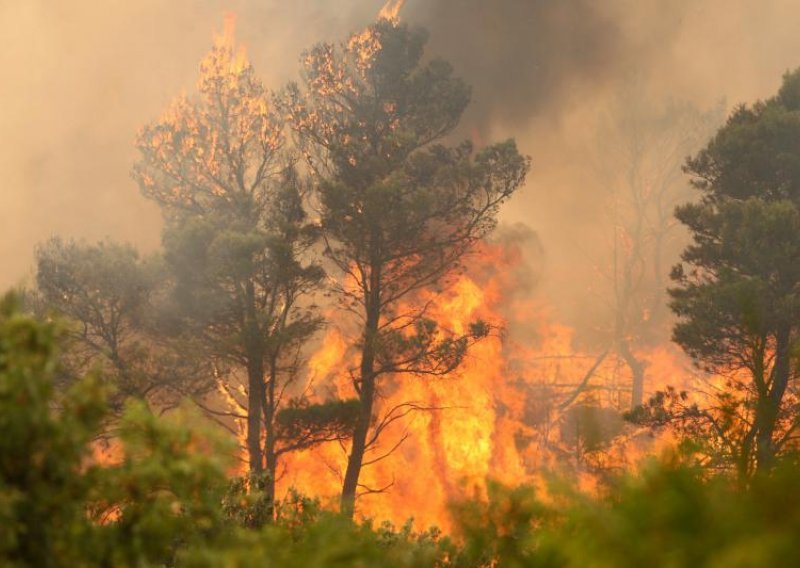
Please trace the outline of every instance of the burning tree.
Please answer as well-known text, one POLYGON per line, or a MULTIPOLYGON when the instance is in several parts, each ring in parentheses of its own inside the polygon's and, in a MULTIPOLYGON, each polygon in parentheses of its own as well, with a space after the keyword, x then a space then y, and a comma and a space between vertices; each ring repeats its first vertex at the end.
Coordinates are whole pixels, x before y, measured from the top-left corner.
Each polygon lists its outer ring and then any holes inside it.
POLYGON ((312 407, 292 385, 298 380, 302 359, 302 347, 323 323, 310 300, 325 275, 319 265, 305 260, 318 237, 317 228, 307 220, 303 204, 303 190, 290 156, 284 150, 283 122, 270 109, 267 92, 257 78, 242 49, 235 49, 231 22, 200 67, 199 100, 179 99, 160 121, 143 129, 137 143, 142 156, 133 171, 143 193, 163 207, 167 224, 164 235, 166 261, 174 280, 175 316, 180 327, 201 346, 212 366, 228 408, 221 410, 198 400, 208 412, 224 421, 246 420, 246 442, 251 473, 259 474, 267 468, 266 493, 272 502, 278 457, 283 453, 341 437, 349 427, 350 406, 336 401, 312 407), (243 385, 238 382, 239 370, 247 376, 243 385))
POLYGON ((342 510, 352 515, 362 467, 381 459, 393 450, 377 455, 378 442, 386 427, 414 409, 410 403, 378 411, 381 387, 387 377, 403 374, 434 376, 448 374, 462 363, 470 342, 486 334, 486 326, 477 322, 465 335, 442 329, 428 314, 429 303, 420 293, 442 289, 477 242, 494 228, 497 209, 523 183, 530 161, 519 154, 512 140, 476 151, 468 142, 451 148, 440 143, 456 126, 470 99, 469 87, 453 75, 450 65, 438 58, 422 63, 426 32, 383 19, 342 45, 320 44, 303 55, 303 87, 293 84, 288 87, 285 105, 298 143, 314 176, 326 256, 344 277, 334 288, 343 308, 358 318, 360 363, 349 372, 360 406, 343 482, 342 510))
POLYGON ((689 228, 694 239, 673 271, 672 308, 680 319, 674 330, 674 339, 705 370, 715 373, 724 382, 713 385, 707 401, 697 402, 674 390, 658 394, 637 417, 654 424, 672 423, 693 438, 713 466, 734 466, 742 477, 772 467, 777 457, 796 445, 796 434, 800 421, 796 382, 798 378, 797 346, 800 335, 800 237, 800 70, 786 76, 779 95, 751 107, 739 106, 703 151, 687 161, 686 170, 703 197, 701 202, 683 205, 677 211, 677 218, 689 228))

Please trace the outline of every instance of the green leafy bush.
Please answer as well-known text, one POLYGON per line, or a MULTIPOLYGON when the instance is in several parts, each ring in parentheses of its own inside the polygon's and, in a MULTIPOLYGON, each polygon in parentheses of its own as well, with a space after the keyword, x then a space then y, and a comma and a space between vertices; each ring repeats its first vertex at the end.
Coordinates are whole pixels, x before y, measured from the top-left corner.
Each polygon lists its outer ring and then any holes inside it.
POLYGON ((768 475, 754 476, 745 487, 733 478, 711 475, 674 457, 649 462, 639 471, 614 478, 599 494, 587 494, 564 482, 552 483, 544 496, 530 487, 509 488, 490 483, 486 495, 452 505, 455 529, 452 538, 435 531, 415 532, 410 522, 399 528, 388 524, 358 523, 322 508, 318 502, 294 493, 274 505, 275 522, 265 522, 273 510, 256 480, 228 480, 225 458, 234 452, 214 441, 190 414, 180 413, 157 418, 142 404, 130 405, 121 419, 118 439, 120 459, 105 465, 92 458, 93 442, 107 415, 101 383, 89 377, 65 392, 54 390, 52 378, 57 371, 59 326, 35 320, 21 312, 13 296, 0 303, 0 565, 13 567, 150 566, 233 567, 529 567, 579 567, 786 566, 800 558, 800 468, 789 458, 768 475))

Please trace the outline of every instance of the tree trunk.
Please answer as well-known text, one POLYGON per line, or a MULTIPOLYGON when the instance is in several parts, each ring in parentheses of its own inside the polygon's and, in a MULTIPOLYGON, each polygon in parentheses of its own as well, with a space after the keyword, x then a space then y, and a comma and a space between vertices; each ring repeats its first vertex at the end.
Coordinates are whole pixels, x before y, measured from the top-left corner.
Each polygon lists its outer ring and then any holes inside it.
POLYGON ((353 438, 342 490, 340 511, 345 515, 350 517, 354 514, 357 488, 365 451, 367 437, 371 423, 375 391, 375 351, 380 313, 377 289, 373 285, 367 298, 365 332, 360 367, 359 413, 354 431, 353 438))
POLYGON ((264 403, 264 415, 265 437, 264 456, 266 464, 266 478, 264 482, 264 488, 265 496, 269 504, 269 513, 266 518, 272 521, 274 513, 276 475, 277 467, 275 420, 276 408, 277 360, 277 356, 273 354, 269 363, 270 367, 269 371, 270 379, 266 387, 266 395, 264 403))
POLYGON ((782 324, 776 334, 776 342, 775 363, 772 370, 772 379, 765 395, 760 397, 757 404, 755 422, 757 432, 756 439, 756 471, 761 472, 767 471, 773 467, 778 449, 774 436, 781 404, 788 385, 790 372, 790 325, 782 324))
POLYGON ((620 355, 626 363, 630 370, 632 375, 632 381, 631 410, 635 409, 643 404, 645 373, 645 365, 642 361, 638 360, 631 350, 627 340, 623 340, 619 342, 618 349, 620 355))
POLYGON ((261 438, 263 387, 263 368, 259 361, 251 361, 248 365, 248 404, 247 427, 247 444, 249 463, 249 473, 254 474, 260 474, 263 470, 263 459, 261 447, 261 438))
POLYGON ((351 518, 354 512, 356 493, 362 464, 366 447, 366 440, 372 417, 372 407, 374 399, 375 382, 374 377, 374 350, 365 346, 362 354, 361 371, 361 378, 360 407, 352 442, 346 473, 344 479, 341 500, 341 512, 351 518))
POLYGON ((630 296, 632 286, 630 282, 631 278, 628 268, 624 275, 624 285, 623 300, 617 304, 614 331, 614 338, 615 348, 618 354, 625 362, 632 374, 632 391, 630 409, 635 409, 643 404, 645 373, 645 364, 637 358, 631 349, 627 333, 626 314, 628 310, 628 300, 630 296))
POLYGON ((259 474, 263 472, 263 458, 261 444, 261 433, 264 395, 264 370, 263 353, 261 343, 261 335, 256 313, 255 290, 253 282, 248 280, 245 287, 246 293, 246 305, 244 335, 244 346, 247 357, 248 391, 247 443, 249 462, 249 470, 251 474, 259 474))

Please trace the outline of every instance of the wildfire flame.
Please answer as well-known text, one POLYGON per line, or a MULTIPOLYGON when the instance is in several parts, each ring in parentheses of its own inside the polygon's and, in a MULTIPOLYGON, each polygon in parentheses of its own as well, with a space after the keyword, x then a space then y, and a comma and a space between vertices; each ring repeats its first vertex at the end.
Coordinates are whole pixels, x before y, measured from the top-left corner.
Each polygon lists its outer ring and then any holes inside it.
MULTIPOLYGON (((380 37, 369 27, 358 33, 352 35, 348 43, 348 48, 359 55, 361 65, 368 67, 372 57, 381 49, 380 37)), ((390 0, 382 7, 377 16, 378 20, 383 19, 388 20, 394 24, 397 24, 399 20, 399 13, 404 5, 406 0, 390 0)))
MULTIPOLYGON (((598 354, 575 348, 575 330, 552 321, 551 313, 540 301, 515 297, 513 293, 521 284, 515 271, 522 261, 521 252, 515 245, 485 245, 448 292, 434 298, 431 314, 441 326, 461 333, 478 318, 505 329, 522 326, 535 330, 532 334, 494 333, 473 347, 461 368, 448 377, 433 379, 405 377, 392 378, 382 393, 379 412, 397 408, 409 411, 403 420, 396 421, 384 432, 382 445, 371 458, 381 458, 361 472, 365 491, 357 506, 361 516, 401 523, 413 516, 418 527, 435 525, 448 530, 447 502, 483 491, 487 478, 511 484, 536 483, 543 469, 570 466, 587 488, 591 486, 593 470, 634 462, 654 449, 652 437, 631 433, 605 445, 600 452, 591 447, 588 420, 596 420, 600 434, 611 427, 609 438, 624 428, 620 415, 630 405, 630 380, 615 357, 603 358, 598 365, 598 354), (587 385, 568 406, 561 406, 591 369, 592 373, 587 385)), ((335 501, 340 490, 347 448, 334 443, 290 456, 279 485, 283 491, 291 487, 335 501)), ((331 377, 331 387, 339 396, 351 398, 354 394, 346 372, 356 361, 341 330, 332 327, 310 361, 314 377, 331 377)), ((676 349, 663 346, 638 354, 648 365, 648 392, 652 392, 688 375, 686 362, 676 349)))
POLYGON ((405 4, 405 0, 389 0, 378 13, 378 19, 386 19, 392 21, 399 21, 399 13, 405 4))
MULTIPOLYGON (((539 299, 521 296, 515 292, 528 286, 521 243, 512 242, 486 244, 469 259, 467 270, 443 293, 415 299, 431 306, 429 315, 444 329, 463 334, 477 320, 489 322, 496 331, 472 347, 460 369, 446 377, 433 379, 408 376, 389 377, 381 383, 376 413, 393 418, 383 431, 379 443, 367 457, 361 478, 363 486, 357 507, 361 516, 401 523, 413 516, 418 527, 449 527, 448 502, 483 491, 488 478, 512 484, 535 481, 545 468, 568 468, 587 484, 591 484, 593 472, 630 463, 652 449, 652 438, 640 436, 623 422, 620 414, 631 406, 631 378, 620 358, 579 345, 574 329, 556 322, 551 310, 539 299)), ((329 443, 303 452, 287 454, 278 471, 278 496, 292 487, 333 504, 338 500, 348 452, 347 444, 329 443)), ((333 396, 346 400, 356 397, 349 372, 357 366, 358 329, 348 330, 340 318, 328 317, 340 326, 332 325, 309 360, 308 381, 321 402, 333 396)), ((636 352, 637 358, 647 364, 647 394, 690 375, 683 356, 669 345, 636 352)), ((227 80, 240 80, 249 68, 245 51, 234 42, 235 17, 228 16, 223 33, 214 40, 219 52, 202 67, 227 80)), ((368 66, 381 43, 377 33, 370 28, 352 37, 347 47, 359 56, 358 64, 368 66)), ((377 15, 396 23, 404 1, 390 0, 377 15)), ((237 393, 222 390, 217 394, 230 407, 237 406, 237 393)), ((240 420, 236 425, 237 436, 243 445, 244 427, 240 420)), ((266 113, 260 97, 252 102, 266 113)))
POLYGON ((228 51, 233 55, 230 59, 230 67, 229 72, 234 75, 242 72, 249 64, 246 48, 243 44, 237 44, 236 35, 237 14, 233 13, 226 13, 224 17, 223 30, 221 34, 215 34, 214 41, 215 47, 228 51))

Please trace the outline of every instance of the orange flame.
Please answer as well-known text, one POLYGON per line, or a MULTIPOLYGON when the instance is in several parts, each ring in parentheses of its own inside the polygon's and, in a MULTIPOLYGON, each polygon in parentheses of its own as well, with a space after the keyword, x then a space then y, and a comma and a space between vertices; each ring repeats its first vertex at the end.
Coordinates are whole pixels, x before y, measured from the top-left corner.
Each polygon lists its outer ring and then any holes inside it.
POLYGON ((399 13, 402 9, 405 3, 405 0, 389 0, 378 13, 378 19, 386 19, 395 22, 399 20, 399 13))
MULTIPOLYGON (((523 256, 519 244, 485 245, 473 256, 467 269, 444 294, 425 296, 439 327, 463 334, 476 319, 488 322, 499 330, 472 347, 460 369, 444 378, 389 377, 382 386, 377 412, 400 415, 383 432, 380 445, 366 460, 373 462, 363 469, 361 480, 367 490, 357 502, 360 515, 400 523, 413 516, 418 527, 434 525, 447 529, 450 525, 446 503, 484 490, 488 477, 512 484, 536 481, 544 468, 568 468, 587 486, 592 484, 592 472, 636 461, 653 448, 653 441, 622 425, 621 414, 631 403, 631 378, 620 358, 578 345, 574 329, 554 321, 550 310, 540 301, 514 294, 521 286, 523 256)), ((346 445, 331 443, 306 451, 287 455, 278 474, 278 495, 292 487, 336 506, 348 451, 346 445)), ((356 331, 346 329, 346 321, 331 327, 309 362, 309 378, 318 393, 353 399, 355 392, 347 370, 354 368, 356 331)), ((637 352, 637 358, 647 364, 647 391, 652 392, 689 375, 684 358, 670 345, 637 352)), ((230 64, 233 76, 243 72, 248 65, 244 48, 237 48, 234 39, 235 17, 229 16, 214 45, 222 49, 223 68, 230 64)), ((348 45, 360 67, 368 68, 380 47, 380 35, 369 28, 352 36, 348 45)), ((377 15, 396 23, 404 1, 390 0, 377 15)), ((235 397, 220 393, 221 397, 234 406, 235 397)), ((241 424, 237 424, 240 441, 242 436, 241 424)))
MULTIPOLYGON (((373 57, 381 49, 380 37, 369 27, 360 32, 354 33, 350 38, 348 42, 348 49, 357 54, 359 65, 365 68, 369 67, 373 57)), ((383 19, 388 20, 395 24, 399 21, 399 13, 404 5, 406 0, 390 0, 382 7, 377 16, 378 20, 383 19)))
MULTIPOLYGON (((395 377, 387 382, 379 412, 413 402, 417 410, 391 425, 384 433, 382 444, 373 457, 387 456, 362 470, 363 485, 379 492, 361 496, 357 507, 362 516, 401 523, 413 516, 418 527, 435 525, 448 530, 447 502, 483 491, 487 477, 511 484, 536 483, 543 469, 568 467, 589 488, 592 482, 591 471, 633 463, 654 449, 654 439, 631 432, 596 450, 581 421, 596 420, 601 431, 624 431, 620 413, 630 405, 630 378, 619 360, 576 348, 574 329, 553 322, 549 310, 536 300, 518 298, 512 293, 521 284, 514 271, 523 260, 516 246, 486 245, 446 294, 428 298, 434 303, 431 314, 441 326, 459 334, 478 318, 506 329, 501 333, 494 333, 473 347, 459 370, 444 378, 395 377), (568 406, 562 407, 590 370, 594 370, 585 387, 568 406), (521 327, 536 330, 527 334, 509 331, 521 327)), ((340 490, 347 449, 335 443, 289 457, 284 476, 278 485, 284 490, 292 486, 334 504, 340 490)), ((341 332, 331 329, 311 361, 312 373, 316 378, 329 377, 338 396, 355 396, 345 371, 352 366, 352 354, 341 332)), ((652 392, 688 375, 686 363, 676 349, 666 346, 637 354, 648 364, 648 392, 652 392)))
POLYGON ((223 30, 221 34, 215 34, 214 39, 214 46, 230 53, 230 67, 229 72, 232 74, 237 74, 242 72, 249 64, 245 45, 237 45, 236 36, 236 31, 237 15, 231 12, 227 12, 224 17, 223 30))

